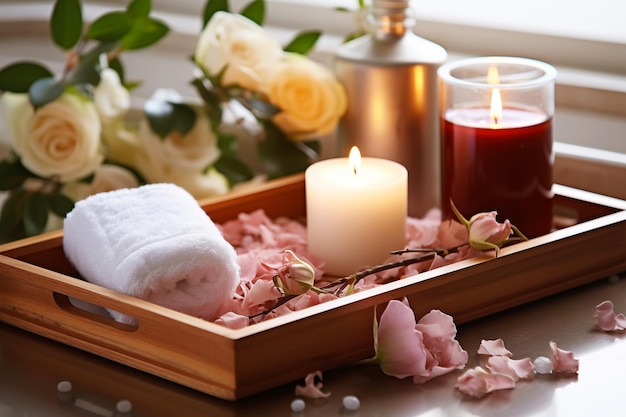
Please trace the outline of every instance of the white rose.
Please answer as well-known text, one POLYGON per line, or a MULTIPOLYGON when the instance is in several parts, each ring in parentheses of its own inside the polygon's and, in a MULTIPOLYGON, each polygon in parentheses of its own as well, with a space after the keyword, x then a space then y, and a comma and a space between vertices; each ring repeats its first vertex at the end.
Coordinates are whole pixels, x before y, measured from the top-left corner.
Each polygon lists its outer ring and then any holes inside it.
POLYGON ((224 85, 235 84, 252 91, 257 91, 260 84, 268 72, 282 56, 282 48, 278 41, 270 36, 257 24, 241 15, 224 12, 216 12, 204 29, 199 38, 194 57, 195 62, 209 74, 215 76, 226 67, 222 80, 224 85))
POLYGON ((197 199, 209 198, 226 194, 229 190, 229 186, 226 177, 214 169, 210 169, 209 171, 197 173, 185 173, 179 172, 169 177, 169 181, 185 189, 186 190, 197 199))
POLYGON ((211 129, 209 119, 201 112, 196 112, 197 118, 195 124, 187 134, 183 135, 175 130, 163 139, 153 132, 146 120, 141 120, 137 139, 141 152, 140 159, 145 159, 148 165, 155 164, 167 167, 172 170, 196 171, 201 172, 220 158, 220 151, 217 145, 217 138, 211 129))
POLYGON ((328 68, 304 56, 293 54, 285 54, 285 57, 270 78, 267 91, 270 102, 280 108, 281 112, 274 116, 273 120, 282 131, 297 138, 304 138, 326 134, 334 129, 347 108, 347 98, 343 86, 328 68))
POLYGON ((5 93, 2 97, 4 101, 6 121, 11 136, 13 149, 19 155, 24 166, 34 174, 44 177, 57 177, 62 183, 83 178, 93 173, 102 162, 103 157, 100 151, 100 137, 101 127, 97 112, 93 103, 75 94, 65 93, 54 101, 34 111, 26 94, 5 93))
POLYGON ((134 167, 136 154, 139 150, 140 146, 138 142, 136 131, 136 126, 132 125, 127 127, 122 119, 112 119, 103 126, 102 134, 102 138, 106 151, 107 159, 117 164, 130 167, 134 167))
POLYGON ((161 138, 152 131, 146 120, 141 122, 137 136, 139 148, 135 156, 134 165, 145 179, 150 183, 165 182, 174 183, 186 189, 196 198, 200 198, 222 194, 228 191, 228 185, 224 177, 211 172, 206 173, 207 168, 215 163, 219 158, 221 153, 217 145, 217 139, 210 127, 210 123, 204 112, 196 111, 197 117, 196 122, 193 127, 185 136, 176 131, 172 131, 166 138, 161 138))
POLYGON ((123 115, 127 112, 130 106, 130 93, 121 83, 118 73, 112 69, 108 68, 104 68, 100 73, 100 81, 94 90, 94 102, 103 123, 123 115))
POLYGON ((134 188, 140 185, 138 180, 134 174, 125 168, 116 165, 102 164, 95 173, 93 180, 89 183, 81 182, 76 181, 65 185, 62 190, 63 193, 74 201, 82 200, 91 195, 104 192, 127 188, 134 188))

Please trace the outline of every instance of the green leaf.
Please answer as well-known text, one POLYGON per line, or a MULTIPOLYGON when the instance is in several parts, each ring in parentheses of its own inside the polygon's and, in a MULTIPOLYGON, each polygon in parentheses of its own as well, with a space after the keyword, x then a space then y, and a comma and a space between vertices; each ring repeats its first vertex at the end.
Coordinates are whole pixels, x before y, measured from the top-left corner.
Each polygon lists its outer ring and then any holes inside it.
MULTIPOLYGON (((68 83, 73 84, 90 84, 94 86, 98 85, 100 78, 100 57, 102 54, 106 54, 113 50, 117 46, 117 42, 110 42, 99 44, 87 53, 81 56, 79 65, 74 70, 69 78, 68 83)), ((112 66, 114 61, 109 62, 109 66, 112 66)))
POLYGON ((43 232, 48 221, 49 205, 46 196, 42 193, 36 192, 31 194, 27 194, 24 206, 24 229, 26 236, 32 236, 37 235, 43 232))
POLYGON ((37 109, 57 99, 63 92, 65 87, 62 83, 58 82, 52 78, 42 78, 32 84, 29 90, 29 99, 34 108, 37 109))
POLYGON ((199 95, 206 105, 205 110, 213 127, 213 130, 217 130, 222 121, 223 111, 220 98, 207 84, 203 79, 195 78, 192 82, 192 84, 196 89, 199 95))
POLYGON ((3 243, 25 237, 25 234, 23 228, 23 206, 26 193, 21 187, 10 192, 8 197, 5 201, 4 205, 0 208, 0 243, 3 243))
POLYGON ((307 31, 298 33, 296 36, 283 50, 287 52, 297 53, 303 55, 307 55, 314 47, 316 43, 321 35, 321 31, 307 31))
POLYGON ((100 79, 100 73, 94 64, 86 61, 81 61, 75 69, 72 74, 68 82, 75 85, 82 84, 88 84, 94 86, 98 86, 100 79))
POLYGON ((179 103, 173 103, 174 109, 174 129, 184 135, 188 134, 194 126, 196 122, 197 116, 195 111, 189 106, 185 104, 179 103))
POLYGON ((152 131, 161 138, 165 138, 173 130, 174 124, 174 120, 173 115, 174 111, 172 103, 163 101, 147 100, 144 106, 144 112, 152 131))
POLYGON ((270 179, 282 177, 304 171, 312 163, 312 157, 315 156, 316 141, 308 143, 298 142, 289 140, 272 122, 264 122, 266 136, 265 140, 260 142, 257 147, 259 158, 263 164, 267 174, 270 179))
POLYGON ((220 158, 216 162, 214 165, 215 169, 227 178, 230 186, 234 185, 241 182, 247 181, 253 178, 254 174, 252 170, 240 157, 238 153, 238 146, 237 137, 232 134, 226 134, 220 133, 218 136, 218 147, 221 152, 220 158))
POLYGON ((162 138, 167 137, 171 132, 175 130, 179 132, 183 135, 187 134, 193 127, 196 122, 196 112, 189 106, 182 103, 175 103, 163 101, 148 100, 144 107, 144 111, 147 117, 150 126, 153 132, 162 138))
POLYGON ((346 43, 356 39, 365 35, 367 33, 363 32, 354 32, 346 35, 343 40, 342 43, 346 43))
POLYGON ((268 120, 281 111, 278 107, 266 101, 260 99, 252 98, 237 98, 246 108, 250 110, 253 115, 258 119, 264 120, 268 120))
POLYGON ((245 7, 240 13, 242 16, 246 17, 261 26, 263 25, 265 18, 265 0, 254 0, 245 7))
POLYGON ((87 38, 100 41, 101 42, 111 42, 118 41, 131 31, 133 24, 133 20, 129 14, 125 12, 115 11, 114 12, 110 12, 96 19, 89 27, 87 31, 87 38))
POLYGON ((125 85, 125 71, 122 63, 118 58, 114 58, 116 59, 109 61, 108 66, 110 68, 117 72, 118 75, 122 84, 125 85))
POLYGON ((127 11, 131 17, 136 18, 144 18, 149 16, 152 7, 151 0, 132 0, 127 7, 127 11))
POLYGON ((228 0, 208 0, 204 7, 202 17, 203 15, 203 29, 209 21, 213 16, 213 15, 219 11, 229 12, 230 11, 229 7, 228 0))
POLYGON ((17 93, 26 93, 34 82, 42 78, 49 78, 53 77, 53 73, 48 69, 37 63, 24 61, 8 65, 0 70, 0 90, 5 91, 9 91, 17 93))
POLYGON ((0 161, 0 190, 7 191, 15 188, 21 186, 26 179, 30 176, 30 172, 24 167, 19 159, 16 158, 12 159, 7 159, 0 161))
POLYGON ((251 180, 254 175, 250 168, 236 155, 222 155, 214 165, 214 166, 220 173, 226 177, 231 186, 242 182, 251 180))
POLYGON ((49 204, 51 211, 59 217, 64 218, 74 207, 74 202, 68 197, 61 193, 59 193, 49 196, 49 204))
POLYGON ((81 7, 79 0, 57 0, 53 9, 50 24, 51 35, 55 44, 64 50, 70 50, 78 43, 81 37, 83 27, 83 23, 81 7))
POLYGON ((132 28, 121 40, 120 46, 124 50, 136 50, 144 48, 156 43, 164 37, 169 32, 169 28, 166 24, 159 20, 148 17, 144 18, 133 19, 132 28))

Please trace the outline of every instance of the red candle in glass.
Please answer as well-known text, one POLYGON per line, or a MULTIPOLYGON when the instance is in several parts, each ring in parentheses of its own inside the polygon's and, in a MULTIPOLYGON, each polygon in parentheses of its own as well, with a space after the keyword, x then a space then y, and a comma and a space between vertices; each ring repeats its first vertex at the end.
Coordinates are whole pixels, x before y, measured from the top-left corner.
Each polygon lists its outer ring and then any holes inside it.
POLYGON ((488 117, 489 109, 466 109, 449 112, 442 122, 442 209, 444 218, 454 218, 449 202, 453 201, 461 213, 468 217, 479 212, 498 211, 498 220, 508 219, 530 238, 550 232, 552 224, 552 119, 541 113, 504 108, 501 124, 491 127, 481 127, 478 122, 488 117))
POLYGON ((442 89, 441 143, 442 159, 442 213, 444 219, 455 218, 451 208, 451 201, 467 219, 479 212, 498 211, 498 220, 508 219, 530 238, 551 232, 552 227, 552 183, 553 152, 552 121, 554 108, 553 87, 555 68, 541 62, 519 58, 491 57, 469 59, 443 66, 439 71, 442 89))

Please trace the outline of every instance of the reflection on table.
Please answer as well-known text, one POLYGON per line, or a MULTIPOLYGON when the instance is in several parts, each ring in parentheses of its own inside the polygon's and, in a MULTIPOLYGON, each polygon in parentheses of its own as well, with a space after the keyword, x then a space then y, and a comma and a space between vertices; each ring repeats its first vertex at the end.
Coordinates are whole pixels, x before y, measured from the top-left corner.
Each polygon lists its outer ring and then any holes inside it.
POLYGON ((554 340, 561 348, 572 351, 580 361, 580 374, 571 376, 539 375, 532 381, 518 381, 516 388, 492 393, 478 400, 463 396, 454 386, 460 370, 420 385, 414 384, 410 378, 399 380, 382 374, 378 366, 357 364, 324 372, 324 391, 332 392, 330 398, 322 400, 307 400, 305 412, 293 414, 290 408, 296 382, 235 402, 221 400, 4 324, 0 324, 0 417, 30 416, 186 416, 326 416, 335 415, 396 417, 479 416, 617 416, 626 415, 626 404, 623 397, 623 383, 626 372, 626 332, 606 333, 595 327, 593 311, 597 304, 608 299, 614 302, 616 312, 626 312, 626 279, 613 277, 460 326, 458 339, 470 357, 467 368, 481 364, 476 352, 481 340, 502 338, 515 359, 550 355, 549 341, 554 340), (361 408, 353 413, 342 408, 342 397, 355 394, 361 401, 361 408), (63 381, 71 382, 71 395, 59 395, 56 385, 63 381), (122 400, 129 401, 133 408, 129 413, 124 412, 122 400))

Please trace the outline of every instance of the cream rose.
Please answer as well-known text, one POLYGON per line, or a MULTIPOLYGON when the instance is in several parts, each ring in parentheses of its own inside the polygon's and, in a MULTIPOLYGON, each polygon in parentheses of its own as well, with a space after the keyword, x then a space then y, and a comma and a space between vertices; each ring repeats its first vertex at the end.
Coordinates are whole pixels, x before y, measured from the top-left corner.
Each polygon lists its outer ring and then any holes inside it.
POLYGON ((211 169, 206 172, 189 173, 177 172, 169 177, 170 182, 178 185, 186 190, 197 199, 209 198, 226 194, 229 190, 229 186, 228 181, 225 176, 214 169, 211 169))
POLYGON ((269 81, 267 92, 270 102, 280 108, 281 112, 274 116, 273 120, 282 131, 297 138, 305 138, 329 133, 334 129, 347 107, 347 98, 343 86, 326 67, 301 55, 285 54, 285 58, 281 62, 269 81))
POLYGON ((143 155, 140 155, 140 159, 144 159, 142 166, 144 168, 152 164, 167 167, 172 171, 176 170, 193 171, 199 172, 211 165, 219 158, 220 152, 217 143, 217 138, 211 129, 209 119, 201 112, 197 112, 196 122, 190 131, 184 135, 177 131, 172 131, 166 138, 161 138, 152 131, 147 121, 142 119, 139 127, 138 138, 139 146, 143 155))
POLYGON ((134 174, 125 168, 115 165, 103 164, 96 171, 92 181, 89 183, 76 181, 65 185, 62 190, 63 194, 69 197, 74 201, 78 201, 84 199, 89 196, 94 194, 126 188, 134 188, 140 185, 138 180, 134 174))
POLYGON ((152 131, 147 121, 143 120, 140 124, 137 136, 138 150, 135 156, 134 165, 147 181, 152 183, 161 182, 170 182, 181 186, 197 198, 201 198, 225 193, 228 189, 228 185, 225 179, 220 176, 206 173, 207 168, 216 162, 221 154, 217 144, 217 139, 210 127, 210 122, 205 114, 200 111, 196 111, 197 117, 196 122, 191 130, 187 134, 183 135, 176 131, 172 131, 167 137, 161 138, 152 131))
POLYGON ((65 93, 56 100, 34 111, 26 94, 5 93, 2 97, 4 101, 6 121, 11 137, 13 150, 19 155, 24 166, 34 174, 44 177, 57 177, 62 183, 83 178, 94 172, 104 159, 100 151, 100 138, 101 126, 97 111, 93 103, 75 94, 65 93))
POLYGON ((277 40, 269 36, 259 25, 240 15, 223 12, 217 12, 213 16, 199 37, 194 57, 195 62, 210 75, 215 76, 226 67, 222 81, 224 85, 235 84, 252 91, 258 91, 260 85, 266 75, 281 58, 283 50, 277 40))
POLYGON ((107 159, 117 164, 134 167, 136 153, 140 151, 140 146, 136 132, 138 127, 132 124, 127 126, 122 119, 113 119, 104 125, 102 131, 102 138, 106 151, 107 159))

